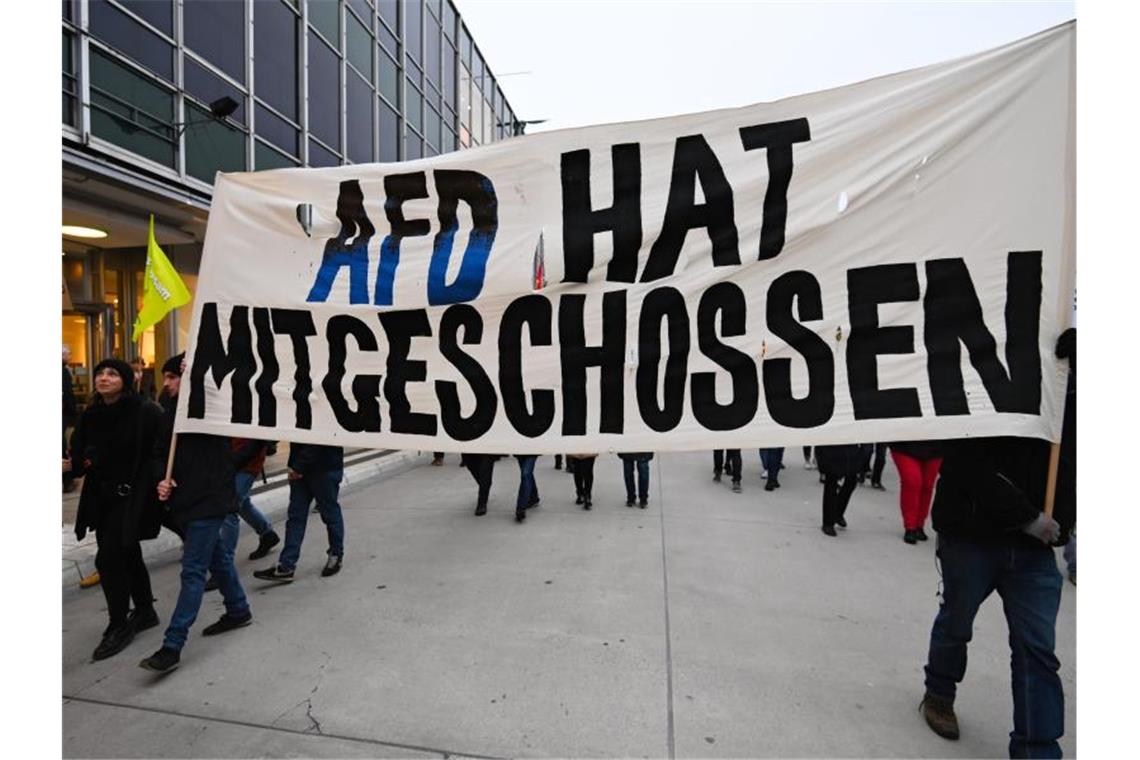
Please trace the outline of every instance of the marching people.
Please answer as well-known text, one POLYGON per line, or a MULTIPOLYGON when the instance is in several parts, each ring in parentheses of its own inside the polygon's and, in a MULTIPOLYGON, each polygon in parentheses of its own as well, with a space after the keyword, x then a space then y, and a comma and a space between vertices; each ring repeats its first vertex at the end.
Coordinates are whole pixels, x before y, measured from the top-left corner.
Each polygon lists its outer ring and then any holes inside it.
POLYGON ((567 465, 569 470, 570 461, 574 463, 573 474, 576 491, 576 504, 582 505, 584 510, 590 510, 592 506, 592 492, 594 465, 598 454, 567 454, 567 465))
POLYGON ((866 455, 864 446, 857 444, 818 446, 815 449, 816 462, 824 481, 821 530, 825 534, 833 537, 837 535, 835 526, 846 528, 845 512, 857 483, 857 479, 866 455))
MULTIPOLYGON (((260 559, 268 554, 270 550, 280 542, 280 537, 273 529, 270 520, 252 503, 251 494, 253 486, 259 476, 264 477, 264 464, 273 441, 241 438, 232 438, 231 443, 231 453, 236 471, 235 478, 235 488, 238 501, 238 514, 245 523, 254 529, 259 538, 258 545, 248 558, 252 560, 260 559)), ((231 525, 234 530, 233 542, 236 548, 238 523, 234 520, 231 525)))
POLYGON ((526 517, 526 510, 538 505, 540 500, 536 481, 533 474, 536 461, 538 457, 534 455, 515 455, 520 470, 520 482, 516 504, 516 522, 523 522, 526 517))
MULTIPOLYGON (((649 489, 649 463, 655 455, 649 452, 633 452, 631 453, 619 453, 623 466, 623 472, 627 495, 626 506, 633 508, 636 496, 640 508, 647 509, 649 489), (634 470, 636 466, 637 474, 636 493, 635 491, 634 470)), ((736 450, 738 456, 740 450, 736 450)))
POLYGON ((144 398, 150 400, 154 400, 155 396, 155 380, 153 372, 147 372, 145 360, 140 357, 134 357, 130 362, 133 373, 133 385, 135 392, 144 398))
POLYGON ((935 733, 950 740, 959 739, 960 731, 954 708, 957 684, 964 679, 974 619, 981 604, 995 589, 1002 600, 1009 631, 1013 724, 1008 747, 1010 757, 1062 757, 1058 739, 1064 734, 1064 694, 1055 652, 1055 628, 1063 582, 1052 546, 1066 544, 1076 517, 1076 329, 1070 328, 1058 338, 1056 356, 1070 360, 1069 395, 1064 414, 1053 518, 1044 513, 1051 444, 1042 440, 1012 437, 963 439, 944 443, 940 480, 934 497, 933 516, 943 587, 940 606, 932 627, 925 671, 925 692, 921 705, 925 720, 935 733))
POLYGON ((909 544, 929 540, 923 528, 928 515, 941 462, 938 441, 915 441, 911 442, 894 442, 889 444, 890 452, 900 477, 900 491, 899 498, 904 530, 903 540, 909 544))
POLYGON ((861 471, 858 478, 858 482, 861 486, 869 477, 871 487, 877 490, 886 490, 880 481, 885 466, 887 443, 866 444, 866 457, 861 471))
POLYGON ((156 538, 161 528, 161 510, 154 504, 153 493, 160 474, 155 449, 162 430, 162 409, 133 392, 131 366, 115 358, 100 361, 93 369, 94 394, 92 403, 85 409, 72 436, 70 470, 73 477, 84 477, 75 525, 76 538, 81 541, 89 529, 95 531, 97 544, 95 563, 106 601, 109 622, 91 658, 101 660, 119 653, 132 641, 136 633, 158 625, 149 574, 142 557, 140 540, 156 538))
POLYGON ((343 562, 345 529, 342 511, 338 498, 344 463, 343 447, 300 443, 291 443, 287 465, 290 490, 284 544, 275 565, 253 573, 255 578, 282 583, 292 582, 305 534, 310 505, 315 500, 317 509, 326 528, 328 540, 327 559, 320 576, 327 577, 337 574, 341 570, 343 562))
MULTIPOLYGON (((77 401, 75 396, 73 379, 69 365, 70 355, 70 348, 64 344, 62 352, 62 454, 64 459, 69 459, 68 429, 76 424, 78 410, 77 401)), ((62 471, 63 493, 69 493, 75 490, 76 482, 69 466, 62 471)))
POLYGON ((765 491, 771 491, 781 486, 778 480, 779 472, 782 467, 782 463, 784 448, 764 448, 759 450, 759 453, 762 465, 766 473, 766 478, 765 491))
POLYGON ((162 367, 164 397, 163 404, 165 432, 160 441, 160 466, 165 467, 170 446, 175 446, 172 473, 157 484, 158 499, 167 506, 166 523, 183 538, 179 595, 160 649, 139 663, 141 668, 160 673, 169 672, 179 665, 181 652, 200 609, 205 589, 207 570, 216 578, 225 604, 225 612, 220 619, 203 630, 203 636, 216 635, 249 625, 252 615, 234 563, 233 548, 220 535, 224 519, 237 511, 234 471, 228 438, 213 435, 184 433, 173 439, 173 426, 185 360, 183 353, 169 359, 162 367))
POLYGON ((492 483, 493 472, 495 463, 502 456, 489 454, 473 454, 463 453, 461 457, 461 466, 465 467, 474 479, 478 487, 477 505, 475 511, 475 516, 483 516, 487 510, 487 504, 492 483))
POLYGON ((714 450, 713 454, 714 462, 714 473, 713 478, 714 482, 720 482, 722 470, 732 478, 732 490, 737 493, 741 492, 742 462, 740 449, 727 449, 725 450, 714 450))

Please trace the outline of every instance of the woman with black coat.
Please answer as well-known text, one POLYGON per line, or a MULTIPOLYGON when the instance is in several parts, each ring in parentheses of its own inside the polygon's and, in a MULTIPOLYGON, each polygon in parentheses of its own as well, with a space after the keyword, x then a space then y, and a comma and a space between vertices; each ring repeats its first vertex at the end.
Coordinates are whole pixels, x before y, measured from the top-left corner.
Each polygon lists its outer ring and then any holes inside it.
POLYGON ((94 367, 94 402, 84 410, 71 439, 71 470, 74 477, 84 476, 75 528, 77 539, 82 540, 89 529, 95 531, 98 545, 95 562, 107 604, 109 623, 92 658, 99 661, 124 650, 137 632, 158 625, 148 571, 143 561, 140 541, 158 536, 162 513, 154 498, 156 485, 161 476, 161 465, 155 453, 162 426, 162 411, 157 405, 138 396, 133 389, 133 373, 129 365, 117 359, 105 359, 94 367))
POLYGON ((824 477, 821 531, 828 536, 836 536, 835 525, 845 528, 847 524, 844 515, 855 487, 866 456, 866 446, 859 444, 817 446, 815 453, 816 461, 820 472, 824 477))

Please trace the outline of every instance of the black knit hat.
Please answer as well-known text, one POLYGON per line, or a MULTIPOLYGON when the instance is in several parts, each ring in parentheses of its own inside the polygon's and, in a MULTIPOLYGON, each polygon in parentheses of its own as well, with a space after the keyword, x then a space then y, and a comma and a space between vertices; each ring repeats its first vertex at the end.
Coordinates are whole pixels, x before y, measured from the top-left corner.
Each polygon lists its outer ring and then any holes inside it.
POLYGON ((182 362, 185 356, 185 352, 171 357, 162 365, 162 374, 170 373, 178 376, 182 376, 182 362))
POLYGON ((114 358, 109 358, 101 361, 92 369, 92 379, 104 368, 109 368, 121 377, 123 384, 123 393, 134 393, 134 372, 131 366, 122 360, 114 358))

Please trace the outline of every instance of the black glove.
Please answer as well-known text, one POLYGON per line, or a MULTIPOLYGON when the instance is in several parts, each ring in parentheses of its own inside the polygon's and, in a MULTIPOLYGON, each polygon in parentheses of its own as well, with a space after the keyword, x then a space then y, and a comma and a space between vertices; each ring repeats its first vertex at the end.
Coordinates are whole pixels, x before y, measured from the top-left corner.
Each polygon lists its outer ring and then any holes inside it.
POLYGON ((1056 357, 1062 359, 1069 359, 1071 365, 1075 365, 1077 349, 1076 346, 1076 328, 1070 327, 1061 333, 1056 342, 1055 353, 1056 357))

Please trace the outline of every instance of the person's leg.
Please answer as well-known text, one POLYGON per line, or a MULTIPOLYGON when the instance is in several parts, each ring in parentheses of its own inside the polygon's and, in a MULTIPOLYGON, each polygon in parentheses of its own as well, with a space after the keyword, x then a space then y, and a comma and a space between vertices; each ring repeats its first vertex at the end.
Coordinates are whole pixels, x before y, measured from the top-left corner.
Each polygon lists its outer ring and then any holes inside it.
POLYGON ((779 472, 783 467, 782 461, 784 454, 784 447, 779 447, 771 450, 771 462, 772 470, 770 474, 770 477, 777 479, 776 486, 779 487, 778 478, 779 472))
POLYGON ((896 466, 900 479, 899 500, 904 530, 909 533, 918 529, 923 524, 919 517, 923 518, 921 506, 921 498, 923 483, 923 474, 922 465, 920 461, 904 453, 892 450, 891 456, 896 466))
POLYGON ((839 485, 837 476, 825 474, 824 478, 822 498, 822 516, 821 527, 825 529, 830 529, 829 535, 834 535, 835 513, 835 500, 837 496, 839 485))
POLYGON ((583 493, 585 502, 589 506, 592 502, 592 488, 594 477, 594 465, 596 460, 593 458, 579 459, 575 463, 575 473, 582 472, 583 493))
POLYGON ((623 473, 627 496, 627 506, 632 506, 635 501, 636 497, 634 477, 634 460, 626 458, 621 460, 623 468, 623 473))
POLYGON ((556 454, 554 457, 554 469, 562 469, 562 462, 563 456, 560 454, 556 454))
POLYGON ((1002 599, 1009 630, 1014 728, 1010 735, 1009 752, 1011 758, 1058 758, 1062 755, 1057 740, 1064 734, 1064 698, 1062 684, 1058 675, 1059 663, 1055 655, 1055 624, 1060 602, 1063 581, 1052 548, 1041 547, 1019 547, 1008 550, 1007 561, 997 583, 997 590, 1002 599))
POLYGON ((283 570, 290 571, 294 569, 299 559, 301 548, 306 531, 308 516, 308 508, 313 499, 308 476, 289 481, 290 494, 285 534, 285 542, 278 558, 278 564, 283 570))
POLYGON ((235 488, 239 505, 239 515, 255 532, 259 536, 263 535, 272 530, 272 525, 262 512, 255 507, 251 501, 250 494, 256 479, 254 474, 246 472, 240 472, 235 475, 235 488))
POLYGON ((237 512, 226 515, 223 519, 220 531, 222 543, 226 545, 227 549, 231 554, 235 551, 240 535, 240 520, 237 512))
POLYGON ((639 489, 639 504, 644 507, 648 503, 649 493, 649 483, 650 471, 649 460, 643 458, 637 460, 638 481, 639 489))
POLYGON ((573 471, 573 473, 576 495, 576 504, 581 504, 585 501, 584 494, 584 487, 585 473, 583 468, 579 467, 573 471))
POLYGON ((340 483, 343 477, 343 470, 339 469, 316 474, 312 477, 309 487, 313 494, 322 520, 326 526, 329 546, 327 553, 331 556, 343 557, 345 529, 342 510, 338 500, 340 483))
POLYGON ((479 476, 476 478, 479 484, 478 503, 485 508, 488 502, 490 492, 493 480, 493 472, 496 461, 492 455, 480 455, 481 460, 478 466, 479 476))
POLYGON ((761 463, 763 474, 765 478, 770 477, 770 449, 759 449, 759 456, 761 463))
POLYGON ((732 471, 731 476, 733 485, 738 485, 742 477, 742 458, 740 449, 730 449, 725 451, 726 457, 726 465, 731 465, 732 471))
POLYGON ((937 481, 941 463, 941 458, 920 460, 921 476, 921 487, 916 518, 917 529, 922 530, 929 515, 933 496, 937 481))
POLYGON ((1001 550, 972 542, 953 539, 943 533, 938 538, 937 555, 941 570, 943 590, 940 606, 932 627, 927 663, 924 668, 926 692, 952 704, 956 694, 956 686, 964 678, 967 665, 967 647, 972 638, 972 626, 979 607, 995 588, 997 571, 1001 560, 1001 550))
POLYGON ((714 480, 719 480, 721 474, 724 469, 724 450, 713 450, 714 480))
POLYGON ((130 584, 126 558, 121 543, 121 532, 117 528, 118 524, 107 521, 96 531, 97 549, 95 560, 95 566, 100 575, 101 580, 100 584, 106 601, 110 627, 117 627, 127 622, 130 604, 130 584))
POLYGON ((1071 533, 1069 540, 1065 545, 1063 551, 1063 556, 1066 563, 1067 575, 1070 582, 1076 585, 1077 565, 1077 550, 1076 541, 1077 539, 1075 531, 1071 533))
POLYGON ((207 570, 210 566, 216 546, 221 540, 221 526, 223 521, 220 517, 192 521, 186 525, 181 565, 181 582, 179 596, 164 636, 163 647, 180 651, 185 644, 189 631, 199 612, 204 591, 207 570))
POLYGON ((812 446, 803 446, 802 449, 805 466, 806 467, 811 464, 812 446))
POLYGON ((140 544, 136 543, 125 551, 125 564, 129 580, 130 597, 134 604, 134 610, 137 615, 148 616, 153 609, 154 599, 149 573, 143 557, 140 544))
MULTIPOLYGON (((222 595, 227 616, 231 618, 242 618, 248 616, 250 609, 234 561, 234 546, 223 540, 216 543, 210 559, 210 576, 218 580, 218 588, 222 595)), ((236 523, 236 515, 230 514, 225 518, 225 522, 229 522, 232 517, 236 523)))
POLYGON ((536 486, 533 471, 537 457, 528 455, 517 457, 520 474, 520 482, 515 509, 525 509, 537 500, 536 486))
POLYGON ((880 486, 882 473, 885 467, 887 443, 876 443, 874 447, 874 463, 872 467, 871 482, 873 486, 880 486))

